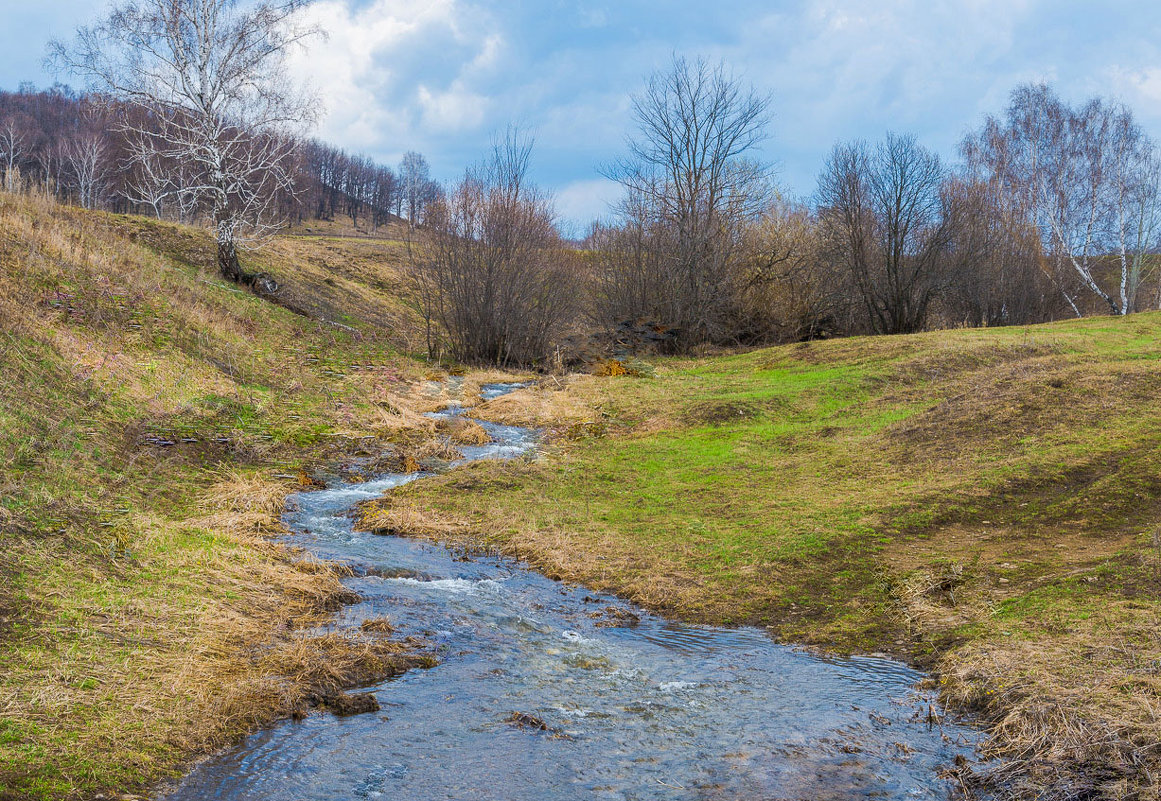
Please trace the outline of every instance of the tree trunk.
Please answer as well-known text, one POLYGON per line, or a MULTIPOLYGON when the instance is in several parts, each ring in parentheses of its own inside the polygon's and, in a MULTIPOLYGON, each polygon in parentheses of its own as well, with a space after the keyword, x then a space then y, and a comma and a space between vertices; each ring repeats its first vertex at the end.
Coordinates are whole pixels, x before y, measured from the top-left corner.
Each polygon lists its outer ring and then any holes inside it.
POLYGON ((234 283, 242 283, 242 273, 235 244, 232 237, 227 235, 220 235, 217 244, 218 265, 222 277, 234 283))

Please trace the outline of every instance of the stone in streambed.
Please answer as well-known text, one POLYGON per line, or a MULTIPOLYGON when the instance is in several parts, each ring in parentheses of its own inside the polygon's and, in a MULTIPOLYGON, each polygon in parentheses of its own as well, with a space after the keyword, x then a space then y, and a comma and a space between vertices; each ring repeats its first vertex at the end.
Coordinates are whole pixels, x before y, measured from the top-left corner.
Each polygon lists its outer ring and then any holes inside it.
POLYGON ((525 728, 540 731, 548 731, 549 727, 542 719, 532 714, 520 712, 512 712, 506 721, 520 728, 525 728))
POLYGON ((372 693, 362 693, 352 694, 341 692, 326 698, 326 705, 336 716, 347 716, 380 711, 380 705, 372 693))

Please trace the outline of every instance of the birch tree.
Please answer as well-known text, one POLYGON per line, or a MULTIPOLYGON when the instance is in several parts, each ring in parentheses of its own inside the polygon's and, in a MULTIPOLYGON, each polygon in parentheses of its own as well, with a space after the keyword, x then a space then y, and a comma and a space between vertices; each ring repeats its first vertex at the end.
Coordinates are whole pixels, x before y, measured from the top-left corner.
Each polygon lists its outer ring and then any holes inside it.
POLYGON ((4 174, 4 189, 10 192, 17 188, 19 173, 19 165, 25 153, 26 136, 22 127, 15 117, 9 117, 0 124, 0 162, 3 166, 4 174))
POLYGON ((165 163, 162 154, 163 144, 138 134, 130 143, 131 153, 129 160, 130 171, 121 194, 130 202, 150 210, 155 218, 162 219, 166 210, 180 194, 182 183, 180 165, 165 163))
POLYGON ((428 163, 421 153, 409 150, 402 158, 399 169, 399 179, 401 183, 401 194, 400 198, 401 208, 406 210, 409 225, 414 226, 420 221, 425 207, 434 199, 435 194, 428 163))
POLYGON ((49 194, 56 193, 60 187, 63 162, 62 148, 61 143, 55 141, 43 143, 37 150, 35 156, 36 162, 40 170, 44 193, 49 194))
POLYGON ((1076 315, 1082 316, 1081 296, 1087 293, 1115 315, 1134 311, 1146 252, 1155 245, 1158 220, 1157 150, 1136 124, 1129 109, 1096 97, 1075 108, 1063 102, 1046 84, 1017 87, 1003 119, 988 118, 982 131, 968 138, 964 145, 969 171, 1004 188, 1006 196, 1017 199, 1026 218, 1038 230, 1054 281, 1076 315), (1112 256, 1119 268, 1118 287, 1108 288, 1109 280, 1101 275, 1112 256))
POLYGON ((79 29, 72 43, 52 42, 49 61, 57 68, 86 78, 91 87, 144 113, 123 116, 121 122, 139 170, 184 168, 189 174, 158 183, 148 202, 155 207, 170 198, 193 204, 211 225, 216 239, 218 269, 230 281, 255 284, 259 277, 242 273, 237 249, 261 242, 280 227, 278 194, 294 192, 293 157, 298 133, 315 119, 317 101, 287 81, 284 60, 290 50, 318 32, 300 23, 298 13, 308 0, 241 2, 237 0, 131 0, 117 4, 99 23, 79 29))
POLYGON ((106 144, 101 136, 96 132, 83 132, 64 146, 62 155, 76 193, 77 202, 86 209, 98 208, 104 196, 109 170, 106 144))
POLYGON ((1135 123, 1130 112, 1123 107, 1115 117, 1110 172, 1109 238, 1120 269, 1119 293, 1121 313, 1127 314, 1137 310, 1137 296, 1143 277, 1145 256, 1157 243, 1158 222, 1161 217, 1161 161, 1152 142, 1135 123))

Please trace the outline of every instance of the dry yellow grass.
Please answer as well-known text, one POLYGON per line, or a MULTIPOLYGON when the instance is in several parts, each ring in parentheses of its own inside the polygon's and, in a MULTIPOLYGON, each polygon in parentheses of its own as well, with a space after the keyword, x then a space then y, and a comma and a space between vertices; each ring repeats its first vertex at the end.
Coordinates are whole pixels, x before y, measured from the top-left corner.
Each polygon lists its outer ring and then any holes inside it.
POLYGON ((338 460, 357 453, 390 453, 393 442, 429 439, 435 425, 407 403, 421 368, 398 352, 413 345, 415 318, 402 296, 397 244, 374 242, 281 241, 249 258, 248 267, 274 273, 286 287, 282 308, 223 284, 215 273, 212 243, 203 231, 131 217, 85 212, 40 199, 0 195, 0 798, 65 799, 138 789, 201 754, 347 683, 391 674, 415 661, 388 640, 306 633, 352 595, 337 581, 344 571, 274 545, 283 498, 300 483, 271 476, 297 474, 307 462, 338 460))
MULTIPOLYGON (((734 356, 658 362, 655 379, 585 377, 554 399, 545 384, 490 403, 493 420, 545 426, 552 443, 537 462, 474 465, 394 493, 392 515, 421 520, 420 533, 493 548, 527 560, 550 575, 617 593, 654 609, 692 620, 762 624, 786 640, 844 650, 889 651, 935 671, 950 706, 976 712, 992 733, 988 751, 1005 759, 1003 794, 1020 798, 1157 799, 1161 785, 1161 634, 1161 441, 1160 314, 1143 314, 1124 319, 1092 319, 1019 329, 959 331, 793 345, 734 356)), ((967 784, 977 781, 967 765, 959 771, 967 784)))
POLYGON ((459 417, 438 420, 436 427, 437 432, 455 444, 464 445, 483 445, 490 442, 491 438, 482 426, 471 420, 459 417))
MULTIPOLYGON (((995 735, 990 746, 1019 770, 1014 792, 1153 799, 1158 785, 1161 548, 1151 537, 1161 523, 1159 317, 1140 316, 1031 328, 838 341, 661 365, 655 378, 551 377, 478 408, 486 420, 545 428, 550 446, 539 461, 472 465, 364 508, 365 527, 505 550, 544 570, 688 619, 770 625, 789 640, 902 653, 939 671, 946 701, 984 714, 995 735)), ((399 265, 399 243, 304 238, 279 242, 247 266, 268 269, 288 286, 283 309, 221 284, 213 273, 212 246, 202 232, 133 218, 87 213, 0 194, 0 701, 0 784, 12 799, 73 798, 138 787, 253 726, 294 710, 312 694, 412 664, 389 640, 303 633, 346 598, 337 569, 275 546, 281 500, 306 462, 358 456, 408 470, 459 456, 454 441, 422 412, 478 401, 481 384, 528 377, 492 372, 449 378, 397 355, 421 343, 399 265)))
MULTIPOLYGON (((81 755, 114 761, 129 790, 142 778, 170 771, 190 756, 218 748, 243 733, 300 710, 313 698, 403 670, 415 662, 401 645, 336 634, 309 634, 339 605, 354 600, 327 565, 301 561, 267 539, 280 531, 276 514, 288 486, 236 474, 210 488, 206 495, 209 514, 183 521, 137 518, 132 547, 143 552, 168 554, 163 566, 141 556, 134 567, 151 572, 163 567, 164 577, 150 576, 147 602, 127 589, 123 602, 66 591, 85 579, 62 566, 56 585, 63 588, 54 605, 55 621, 36 626, 36 637, 70 641, 70 657, 63 663, 47 652, 40 663, 18 666, 19 686, 7 682, 0 690, 0 710, 11 731, 54 731, 37 749, 46 759, 66 765, 81 755), (205 539, 206 548, 181 551, 180 543, 192 537, 205 539), (75 729, 67 724, 83 706, 88 725, 75 729)), ((62 770, 57 782, 42 787, 53 797, 71 796, 86 784, 84 779, 62 770)), ((8 766, 10 776, 22 766, 8 766)))
POLYGON ((460 372, 462 383, 459 393, 458 400, 465 405, 475 407, 479 405, 481 400, 480 393, 481 387, 486 384, 503 383, 521 383, 533 380, 534 376, 528 373, 498 369, 492 369, 484 367, 465 372, 460 372))
POLYGON ((595 424, 605 417, 601 407, 608 394, 605 385, 591 376, 580 374, 563 376, 549 376, 538 379, 534 385, 473 406, 472 415, 477 418, 506 425, 551 429, 559 433, 566 431, 571 427, 586 424, 595 424))
POLYGON ((423 537, 436 541, 448 543, 453 541, 468 542, 478 546, 478 539, 470 536, 465 522, 442 516, 438 517, 426 514, 412 505, 396 503, 388 496, 377 500, 360 503, 358 510, 357 525, 359 529, 383 535, 423 537))

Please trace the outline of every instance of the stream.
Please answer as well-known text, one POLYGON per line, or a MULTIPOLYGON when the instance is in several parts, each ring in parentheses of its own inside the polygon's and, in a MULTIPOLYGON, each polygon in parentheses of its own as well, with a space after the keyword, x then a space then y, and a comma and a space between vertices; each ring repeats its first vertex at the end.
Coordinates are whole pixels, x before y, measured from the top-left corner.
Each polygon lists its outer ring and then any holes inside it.
MULTIPOLYGON (((390 474, 361 484, 340 484, 292 497, 286 516, 291 541, 326 559, 373 567, 376 574, 344 580, 364 601, 342 610, 334 627, 358 627, 365 618, 389 616, 398 636, 420 635, 437 645, 438 667, 413 671, 370 688, 382 711, 341 718, 320 710, 297 722, 287 720, 196 766, 166 798, 170 801, 295 801, 349 799, 494 799, 498 801, 570 799, 934 799, 951 797, 952 786, 937 774, 959 755, 972 758, 981 733, 949 719, 929 724, 934 699, 915 689, 923 675, 893 660, 873 657, 828 658, 776 643, 761 629, 691 626, 656 617, 617 599, 553 581, 509 559, 467 556, 429 542, 353 531, 350 508, 425 474, 390 474), (549 730, 509 722, 514 712, 542 719, 549 730)), ((516 458, 536 444, 534 431, 482 422, 494 443, 460 448, 466 460, 516 458)), ((511 391, 511 385, 487 385, 485 399, 511 391)), ((464 413, 456 406, 441 415, 464 413)))

